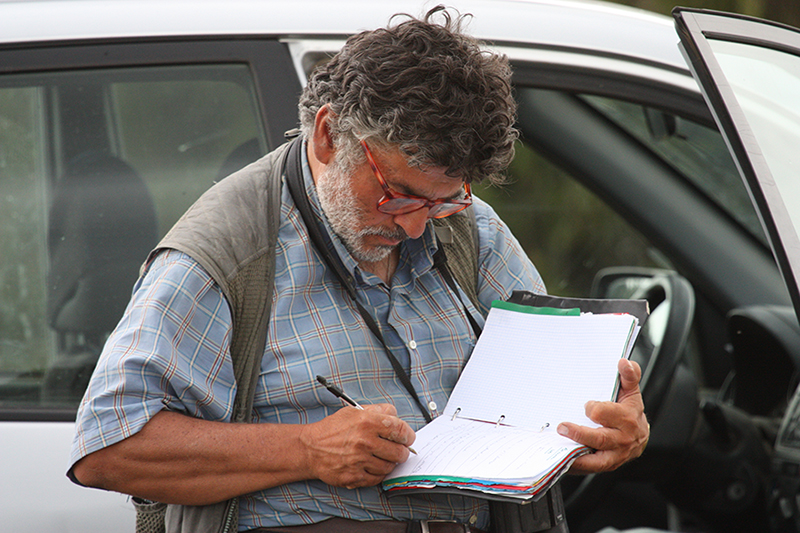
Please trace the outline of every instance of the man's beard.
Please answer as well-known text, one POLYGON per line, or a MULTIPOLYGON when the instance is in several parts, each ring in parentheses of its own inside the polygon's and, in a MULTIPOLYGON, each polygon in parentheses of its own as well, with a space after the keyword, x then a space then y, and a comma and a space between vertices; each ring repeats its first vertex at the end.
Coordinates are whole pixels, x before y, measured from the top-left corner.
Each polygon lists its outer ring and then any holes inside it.
POLYGON ((386 258, 396 246, 385 245, 366 246, 365 241, 368 236, 378 235, 393 240, 401 241, 407 238, 405 231, 399 227, 393 231, 377 226, 361 227, 361 221, 368 218, 372 208, 359 203, 353 191, 351 174, 348 169, 343 169, 339 162, 336 161, 326 167, 317 187, 317 194, 322 208, 334 232, 338 236, 352 256, 359 262, 377 262, 386 258))

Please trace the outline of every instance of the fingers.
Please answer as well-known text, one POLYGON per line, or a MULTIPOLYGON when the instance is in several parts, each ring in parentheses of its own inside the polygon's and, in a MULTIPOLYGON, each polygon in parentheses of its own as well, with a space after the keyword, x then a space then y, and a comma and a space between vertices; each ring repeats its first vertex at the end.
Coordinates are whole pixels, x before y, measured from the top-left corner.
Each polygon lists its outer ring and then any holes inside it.
POLYGON ((622 359, 618 365, 620 376, 620 391, 616 402, 601 402, 591 401, 586 403, 586 416, 603 427, 592 428, 567 422, 561 423, 557 429, 559 433, 575 441, 594 449, 595 453, 578 458, 569 471, 573 473, 594 473, 612 470, 642 454, 649 438, 650 428, 645 415, 639 385, 642 370, 637 363, 622 359))
POLYGON ((307 448, 309 465, 313 465, 309 476, 333 485, 351 488, 376 485, 399 463, 407 460, 409 454, 408 447, 415 440, 415 434, 408 424, 397 417, 394 407, 387 405, 371 405, 362 410, 346 407, 318 422, 304 428, 305 437, 303 441, 307 448))
POLYGON ((649 435, 649 425, 646 425, 637 435, 620 438, 620 433, 604 428, 595 429, 578 426, 571 428, 570 433, 574 435, 576 440, 592 447, 588 442, 599 442, 603 448, 595 448, 595 452, 581 457, 574 462, 569 473, 578 474, 599 473, 613 470, 625 463, 640 456, 645 449, 649 435))
POLYGON ((413 443, 416 438, 415 432, 411 429, 409 425, 397 417, 393 414, 385 414, 381 420, 383 428, 379 430, 379 436, 386 440, 403 445, 406 449, 413 443))
POLYGON ((620 389, 618 397, 618 401, 622 401, 626 397, 640 395, 639 383, 641 379, 642 373, 641 367, 636 362, 625 359, 621 359, 618 363, 618 370, 620 377, 620 389))
MULTIPOLYGON (((617 413, 616 415, 597 417, 609 420, 607 427, 593 428, 570 423, 561 423, 558 428, 559 433, 573 440, 596 450, 593 454, 585 456, 576 461, 571 469, 571 473, 593 473, 614 470, 626 462, 640 456, 644 450, 649 436, 649 426, 642 416, 641 423, 638 417, 632 416, 628 413, 617 413)), ((608 406, 606 402, 595 402, 594 410, 602 410, 608 406)))

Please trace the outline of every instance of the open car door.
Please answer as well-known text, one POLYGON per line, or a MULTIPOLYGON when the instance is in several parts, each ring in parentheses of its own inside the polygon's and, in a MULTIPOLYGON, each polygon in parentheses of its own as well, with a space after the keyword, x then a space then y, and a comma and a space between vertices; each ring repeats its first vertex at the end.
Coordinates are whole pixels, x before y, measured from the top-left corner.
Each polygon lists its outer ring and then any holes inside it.
MULTIPOLYGON (((724 13, 676 8, 673 13, 680 38, 680 47, 714 115, 759 213, 793 302, 796 316, 800 317, 800 292, 797 287, 800 276, 800 117, 800 30, 771 22, 724 13)), ((800 491, 800 389, 797 388, 785 414, 776 439, 772 470, 778 475, 777 500, 782 516, 793 531, 800 531, 800 512, 797 495, 800 491)))
POLYGON ((800 293, 797 288, 800 277, 800 240, 797 235, 800 224, 800 30, 772 22, 727 13, 676 8, 673 13, 680 38, 680 47, 713 113, 760 215, 771 243, 775 256, 789 289, 795 309, 800 315, 800 293))

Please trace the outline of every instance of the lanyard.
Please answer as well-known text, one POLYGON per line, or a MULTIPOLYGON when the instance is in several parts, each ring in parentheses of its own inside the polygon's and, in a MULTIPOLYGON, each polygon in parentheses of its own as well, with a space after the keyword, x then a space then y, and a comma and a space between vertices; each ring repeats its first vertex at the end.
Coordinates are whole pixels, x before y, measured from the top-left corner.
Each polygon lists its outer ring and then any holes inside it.
MULTIPOLYGON (((382 345, 395 373, 419 408, 427 422, 433 421, 429 411, 420 399, 406 371, 387 345, 381 331, 372 314, 367 311, 357 298, 353 276, 346 270, 339 259, 328 247, 314 215, 306 193, 302 173, 302 139, 297 139, 292 143, 287 159, 285 172, 288 188, 306 226, 312 243, 345 290, 369 329, 382 345)), ((449 287, 460 298, 456 285, 446 266, 446 259, 443 249, 440 245, 434 257, 434 266, 439 269, 449 287)), ((480 336, 480 328, 465 306, 465 312, 476 336, 480 336)))

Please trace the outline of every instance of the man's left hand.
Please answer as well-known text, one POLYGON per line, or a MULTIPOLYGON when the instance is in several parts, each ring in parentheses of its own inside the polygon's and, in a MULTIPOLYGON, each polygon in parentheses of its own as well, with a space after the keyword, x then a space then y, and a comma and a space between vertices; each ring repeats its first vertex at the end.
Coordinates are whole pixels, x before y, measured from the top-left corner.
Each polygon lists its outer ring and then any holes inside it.
POLYGON ((616 402, 603 402, 591 401, 586 403, 586 415, 595 422, 604 426, 600 428, 592 428, 567 422, 560 423, 557 429, 559 433, 575 441, 595 449, 595 453, 585 455, 577 459, 570 469, 570 473, 577 474, 595 473, 613 470, 630 460, 640 456, 644 450, 649 438, 650 428, 645 415, 639 384, 642 372, 639 364, 622 358, 618 365, 620 376, 620 392, 616 402))

